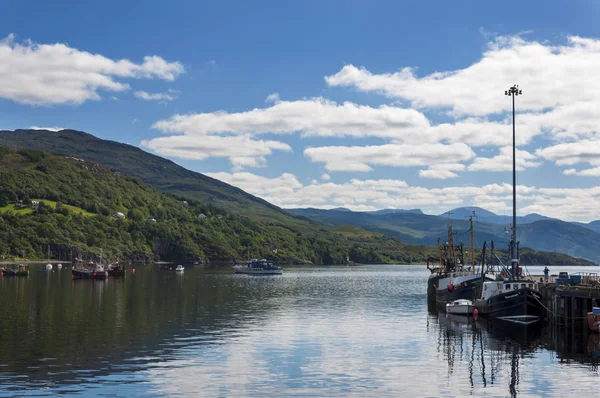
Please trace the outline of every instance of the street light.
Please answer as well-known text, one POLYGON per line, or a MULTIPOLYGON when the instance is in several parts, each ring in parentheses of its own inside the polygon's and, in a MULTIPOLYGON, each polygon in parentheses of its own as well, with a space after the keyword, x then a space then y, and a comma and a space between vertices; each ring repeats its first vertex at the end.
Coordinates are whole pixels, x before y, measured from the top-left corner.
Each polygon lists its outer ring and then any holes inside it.
POLYGON ((513 97, 512 98, 513 133, 513 142, 512 146, 513 152, 513 220, 512 237, 511 254, 512 276, 514 279, 517 274, 518 260, 517 255, 517 247, 516 243, 517 235, 516 210, 516 155, 515 136, 516 138, 515 129, 515 97, 522 94, 522 90, 518 89, 518 85, 514 85, 505 91, 505 95, 513 97))

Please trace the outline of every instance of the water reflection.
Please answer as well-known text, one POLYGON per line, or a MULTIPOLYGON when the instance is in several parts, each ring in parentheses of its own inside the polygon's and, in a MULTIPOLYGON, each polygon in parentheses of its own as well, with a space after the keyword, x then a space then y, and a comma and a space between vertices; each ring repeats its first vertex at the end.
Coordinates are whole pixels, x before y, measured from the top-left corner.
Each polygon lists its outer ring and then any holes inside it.
POLYGON ((29 278, 0 279, 0 389, 0 394, 12 395, 19 391, 39 395, 84 392, 88 395, 130 395, 285 396, 313 395, 320 396, 395 396, 485 395, 504 396, 574 394, 595 388, 600 339, 583 329, 517 328, 441 313, 426 302, 426 271, 421 267, 378 266, 355 268, 290 268, 280 277, 250 277, 231 274, 228 269, 188 268, 181 274, 151 266, 137 269, 135 275, 103 281, 72 281, 68 272, 32 273, 29 278))

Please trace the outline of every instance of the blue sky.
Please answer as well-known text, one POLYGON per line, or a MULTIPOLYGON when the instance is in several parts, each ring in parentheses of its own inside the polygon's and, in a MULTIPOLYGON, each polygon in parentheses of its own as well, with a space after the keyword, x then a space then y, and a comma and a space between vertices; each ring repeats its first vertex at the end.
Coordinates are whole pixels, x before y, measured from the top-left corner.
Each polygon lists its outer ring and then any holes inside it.
POLYGON ((104 138, 128 143, 169 158, 186 167, 219 178, 284 207, 346 207, 358 210, 385 208, 420 208, 432 214, 463 205, 478 205, 499 213, 510 212, 510 160, 506 151, 510 141, 509 99, 502 92, 516 82, 525 92, 518 100, 519 162, 519 214, 536 212, 565 219, 585 221, 600 218, 600 137, 596 128, 600 103, 600 6, 594 1, 560 2, 532 2, 358 1, 170 2, 148 1, 58 2, 6 1, 0 19, 0 103, 0 128, 61 127, 82 130, 104 138))

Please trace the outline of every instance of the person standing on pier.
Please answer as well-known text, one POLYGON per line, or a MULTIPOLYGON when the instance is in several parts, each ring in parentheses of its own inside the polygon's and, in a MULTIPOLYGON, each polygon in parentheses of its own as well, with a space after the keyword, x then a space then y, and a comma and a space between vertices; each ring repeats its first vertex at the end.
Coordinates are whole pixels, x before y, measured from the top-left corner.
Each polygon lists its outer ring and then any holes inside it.
POLYGON ((544 274, 545 282, 548 283, 549 279, 549 270, 547 266, 546 266, 544 270, 544 274))

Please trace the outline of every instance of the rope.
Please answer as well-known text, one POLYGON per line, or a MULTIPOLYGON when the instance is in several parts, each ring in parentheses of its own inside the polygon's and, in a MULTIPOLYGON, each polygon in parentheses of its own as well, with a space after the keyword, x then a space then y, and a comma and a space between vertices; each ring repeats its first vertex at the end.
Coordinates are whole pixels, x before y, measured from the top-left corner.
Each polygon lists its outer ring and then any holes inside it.
POLYGON ((574 320, 588 319, 587 315, 583 317, 571 317, 559 315, 544 305, 537 297, 533 296, 540 305, 545 308, 548 313, 557 318, 561 318, 566 319, 566 318, 574 320))

